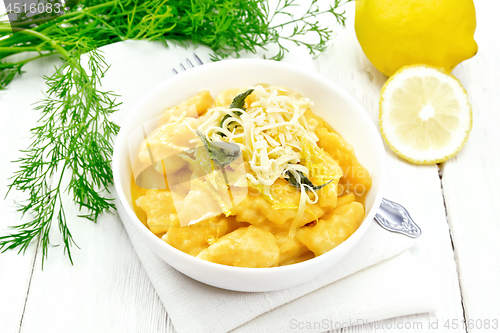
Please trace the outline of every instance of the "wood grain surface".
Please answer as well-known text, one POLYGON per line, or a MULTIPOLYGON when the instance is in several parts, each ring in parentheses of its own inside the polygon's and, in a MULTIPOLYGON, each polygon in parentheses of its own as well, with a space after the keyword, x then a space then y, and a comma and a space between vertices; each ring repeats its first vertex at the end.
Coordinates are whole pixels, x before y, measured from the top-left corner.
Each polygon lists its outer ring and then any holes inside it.
MULTIPOLYGON (((500 320, 500 171, 500 44, 498 36, 500 24, 496 14, 500 12, 500 2, 493 0, 475 1, 478 25, 475 38, 479 45, 479 54, 459 65, 453 72, 466 88, 474 113, 474 128, 464 149, 453 159, 440 165, 416 166, 403 161, 387 149, 389 178, 384 196, 404 205, 423 229, 423 235, 411 251, 415 258, 427 268, 425 274, 434 281, 438 310, 434 313, 395 318, 378 323, 344 329, 337 332, 491 332, 498 331, 486 327, 486 321, 500 320), (453 319, 461 323, 457 329, 452 328, 453 319), (428 325, 439 322, 438 330, 428 325)), ((78 212, 74 210, 68 213, 71 229, 77 243, 82 249, 73 251, 75 265, 71 267, 61 247, 51 247, 49 259, 41 270, 41 251, 34 245, 29 247, 24 255, 9 251, 0 255, 0 332, 175 332, 161 303, 148 279, 118 218, 108 213, 96 224, 76 217, 78 212)), ((27 73, 14 80, 8 90, 0 91, 0 198, 5 196, 10 177, 17 167, 10 162, 20 155, 19 149, 25 148, 29 140, 29 130, 38 117, 31 104, 42 98, 43 80, 42 75, 51 73, 58 58, 47 58, 27 66, 27 73)), ((379 91, 387 78, 375 69, 362 52, 354 32, 354 3, 347 5, 347 27, 339 30, 331 48, 314 60, 319 73, 339 84, 361 104, 377 124, 379 91)), ((26 220, 15 210, 15 201, 22 200, 22 194, 14 192, 0 202, 0 227, 4 234, 6 227, 26 220)), ((152 69, 131 68, 131 74, 140 75, 140 71, 152 69)), ((140 97, 151 87, 138 87, 140 97)), ((134 99, 125 100, 127 108, 134 103, 134 99)), ((54 232, 55 245, 59 240, 54 232)))

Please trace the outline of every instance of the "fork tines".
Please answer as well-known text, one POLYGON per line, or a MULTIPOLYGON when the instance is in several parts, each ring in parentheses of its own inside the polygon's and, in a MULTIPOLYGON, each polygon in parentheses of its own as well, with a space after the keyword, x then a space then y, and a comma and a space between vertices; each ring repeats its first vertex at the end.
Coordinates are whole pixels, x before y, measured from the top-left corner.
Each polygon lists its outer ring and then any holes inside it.
MULTIPOLYGON (((196 53, 193 53, 194 58, 197 64, 199 65, 203 65, 203 63, 202 61, 196 53)), ((190 69, 195 67, 189 58, 186 58, 186 62, 190 69)), ((183 63, 179 63, 179 66, 183 72, 184 70, 185 72, 186 68, 183 63)), ((172 68, 172 71, 174 75, 178 74, 178 71, 174 68, 172 68)))

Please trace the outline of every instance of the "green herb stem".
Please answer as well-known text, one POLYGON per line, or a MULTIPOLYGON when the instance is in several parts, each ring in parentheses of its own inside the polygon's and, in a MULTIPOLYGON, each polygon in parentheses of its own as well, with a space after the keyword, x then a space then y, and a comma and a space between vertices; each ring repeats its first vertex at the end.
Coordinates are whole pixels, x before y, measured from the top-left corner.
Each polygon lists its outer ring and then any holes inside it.
MULTIPOLYGON (((54 40, 47 36, 34 30, 28 29, 13 28, 9 30, 15 32, 32 36, 47 42, 65 58, 69 58, 70 54, 54 40)), ((7 31, 8 28, 0 27, 0 32, 7 31)))
POLYGON ((50 56, 56 53, 58 53, 54 51, 50 51, 50 52, 40 54, 34 57, 30 58, 20 61, 12 63, 1 63, 0 61, 0 70, 4 68, 10 68, 18 66, 21 66, 31 61, 49 56, 50 56))
MULTIPOLYGON (((119 127, 108 119, 119 107, 113 92, 99 91, 100 82, 108 67, 97 48, 127 39, 139 39, 159 42, 167 46, 171 40, 183 43, 187 41, 208 46, 213 50, 212 60, 219 60, 232 55, 238 57, 241 52, 256 52, 275 44, 279 49, 269 59, 280 60, 288 49, 282 43, 287 41, 306 46, 313 55, 325 49, 333 34, 332 29, 321 26, 315 17, 331 13, 342 26, 346 17, 336 12, 342 0, 335 0, 328 11, 320 11, 315 0, 301 17, 294 18, 289 10, 295 5, 294 0, 279 0, 275 8, 271 9, 267 0, 181 0, 177 1, 159 0, 80 0, 77 5, 66 9, 65 13, 55 18, 38 17, 27 23, 19 23, 13 29, 4 21, 0 22, 0 89, 6 88, 22 71, 24 64, 54 54, 59 54, 63 61, 52 76, 46 78, 46 97, 35 109, 41 113, 37 126, 31 129, 32 140, 17 163, 19 168, 12 178, 9 190, 15 189, 28 194, 28 200, 19 205, 19 211, 30 216, 29 221, 12 227, 12 234, 0 237, 0 250, 15 249, 25 251, 30 243, 38 242, 45 260, 50 246, 49 233, 52 225, 56 223, 63 239, 64 247, 72 263, 70 249, 75 244, 66 222, 64 195, 68 194, 84 217, 95 222, 101 214, 114 210, 113 200, 106 195, 113 180, 111 171, 112 141, 119 127), (319 37, 319 41, 308 43, 300 37, 310 33, 319 37), (285 15, 289 21, 276 25, 271 25, 273 19, 279 15, 285 15), (7 61, 12 55, 25 54, 28 59, 7 61), (283 27, 292 25, 294 29, 289 35, 283 35, 283 27), (85 52, 87 61, 85 71, 80 60, 85 52), (36 57, 29 53, 38 52, 36 57)), ((212 154, 226 156, 229 148, 214 143, 210 145, 212 154)), ((237 106, 244 108, 244 97, 237 106)))

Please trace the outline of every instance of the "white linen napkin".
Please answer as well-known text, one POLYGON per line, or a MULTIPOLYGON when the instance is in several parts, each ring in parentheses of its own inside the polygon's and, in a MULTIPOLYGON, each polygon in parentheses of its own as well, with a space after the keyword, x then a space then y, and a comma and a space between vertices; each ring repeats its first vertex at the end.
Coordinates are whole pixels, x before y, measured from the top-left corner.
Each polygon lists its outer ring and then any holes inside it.
POLYGON ((411 254, 406 250, 414 244, 413 240, 405 236, 388 232, 380 227, 374 222, 358 245, 339 263, 330 270, 311 281, 292 288, 272 292, 254 293, 247 293, 224 290, 203 284, 184 275, 168 265, 147 247, 142 242, 120 203, 117 203, 119 214, 140 260, 165 307, 177 332, 182 333, 209 332, 227 332, 231 330, 238 332, 296 332, 310 324, 313 329, 307 332, 318 332, 412 314, 434 311, 434 298, 429 289, 421 270, 417 268, 411 254))
MULTIPOLYGON (((200 283, 173 269, 143 244, 118 201, 118 212, 135 249, 177 332, 182 333, 211 332, 226 332, 232 330, 236 332, 296 332, 305 329, 309 332, 319 332, 411 314, 434 311, 434 298, 423 273, 424 269, 415 267, 415 261, 407 250, 415 241, 407 237, 385 231, 374 222, 360 242, 346 258, 330 270, 313 280, 293 288, 273 292, 259 293, 246 293, 223 290, 200 283)), ((168 49, 155 43, 127 41, 107 46, 102 49, 108 62, 112 65, 103 81, 103 87, 121 94, 123 104, 115 119, 119 124, 142 95, 172 74, 170 70, 188 57, 192 59, 193 49, 172 46, 168 49)), ((300 48, 292 52, 285 61, 315 70, 311 57, 300 48)), ((196 52, 206 63, 210 51, 205 48, 197 48, 196 52)))

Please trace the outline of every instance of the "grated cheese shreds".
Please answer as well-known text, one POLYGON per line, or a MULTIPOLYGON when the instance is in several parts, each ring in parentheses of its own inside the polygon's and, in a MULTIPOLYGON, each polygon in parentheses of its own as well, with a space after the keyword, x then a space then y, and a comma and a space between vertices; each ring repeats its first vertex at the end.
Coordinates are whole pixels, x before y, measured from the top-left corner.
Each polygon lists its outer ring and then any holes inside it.
MULTIPOLYGON (((305 139, 315 146, 318 139, 303 114, 314 105, 309 99, 305 98, 300 99, 282 94, 287 89, 279 87, 265 88, 259 85, 252 87, 254 91, 248 99, 253 101, 242 115, 238 117, 233 113, 238 109, 231 109, 219 106, 208 110, 207 119, 198 128, 214 141, 232 142, 238 144, 246 156, 246 160, 250 162, 251 171, 248 176, 249 180, 256 180, 262 185, 272 185, 283 173, 287 168, 294 167, 289 165, 299 163, 301 159, 301 142, 305 139), (226 126, 232 122, 240 124, 232 133, 219 127, 219 121, 226 115, 230 116, 223 122, 226 126), (225 137, 220 136, 221 131, 225 137)), ((299 169, 307 175, 306 168, 299 169)))
MULTIPOLYGON (((305 157, 302 150, 305 142, 315 150, 319 149, 317 145, 318 138, 314 132, 315 124, 309 124, 304 114, 314 103, 307 98, 299 98, 288 93, 286 88, 271 86, 267 88, 260 85, 256 85, 251 95, 246 99, 248 107, 239 117, 235 112, 239 109, 231 109, 219 106, 208 110, 205 120, 198 128, 212 141, 218 141, 231 142, 239 145, 245 159, 249 164, 250 169, 247 174, 247 179, 254 185, 259 187, 264 194, 270 195, 270 186, 288 170, 298 170, 309 176, 310 171, 307 167, 307 162, 299 164, 305 157), (232 123, 240 125, 229 131, 226 126, 232 123), (220 126, 221 119, 226 115, 230 116, 224 120, 222 130, 220 126)), ((313 203, 318 200, 311 200, 302 185, 300 203, 296 220, 292 223, 296 226, 306 208, 306 203, 313 203)))

